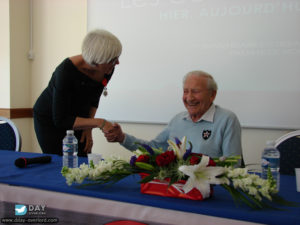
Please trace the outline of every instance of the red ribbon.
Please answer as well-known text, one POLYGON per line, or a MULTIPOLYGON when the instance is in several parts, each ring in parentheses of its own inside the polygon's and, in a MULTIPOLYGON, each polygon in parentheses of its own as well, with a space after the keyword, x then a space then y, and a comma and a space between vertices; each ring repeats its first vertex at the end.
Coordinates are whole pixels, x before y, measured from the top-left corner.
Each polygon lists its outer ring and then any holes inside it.
MULTIPOLYGON (((141 193, 148 194, 157 195, 167 197, 172 197, 188 199, 195 200, 203 200, 203 197, 201 193, 198 189, 194 188, 190 191, 188 193, 184 193, 182 189, 181 189, 183 185, 184 185, 186 181, 182 180, 178 182, 174 183, 174 185, 169 186, 169 182, 167 181, 161 181, 156 179, 152 181, 147 183, 142 183, 141 186, 141 193)), ((145 177, 149 174, 140 174, 143 179, 145 177)), ((212 196, 213 190, 211 186, 211 191, 210 196, 212 196)))

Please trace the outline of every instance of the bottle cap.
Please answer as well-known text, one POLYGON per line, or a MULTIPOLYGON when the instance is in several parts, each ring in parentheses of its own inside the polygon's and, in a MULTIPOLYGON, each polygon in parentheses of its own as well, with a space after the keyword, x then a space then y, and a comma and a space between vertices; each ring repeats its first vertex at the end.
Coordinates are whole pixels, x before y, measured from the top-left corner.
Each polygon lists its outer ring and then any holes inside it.
POLYGON ((72 130, 67 130, 67 132, 65 133, 70 134, 74 134, 74 131, 72 130))
POLYGON ((275 145, 275 141, 271 140, 268 140, 266 143, 267 146, 274 147, 275 145))

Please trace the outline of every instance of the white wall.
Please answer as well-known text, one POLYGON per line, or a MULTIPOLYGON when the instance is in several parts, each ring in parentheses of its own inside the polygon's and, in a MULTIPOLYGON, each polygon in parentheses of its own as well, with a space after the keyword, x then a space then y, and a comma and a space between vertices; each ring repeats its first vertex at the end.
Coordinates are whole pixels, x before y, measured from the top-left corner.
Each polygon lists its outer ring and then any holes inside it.
MULTIPOLYGON (((33 0, 34 38, 34 48, 35 58, 31 63, 31 81, 29 90, 31 94, 31 108, 40 93, 46 86, 54 69, 64 58, 75 54, 79 54, 82 40, 86 32, 87 17, 86 12, 86 0, 33 0)), ((242 137, 243 147, 246 163, 259 163, 261 152, 265 144, 266 140, 275 139, 289 131, 287 130, 257 129, 251 129, 243 128, 242 133, 242 137)), ((128 157, 132 154, 123 148, 118 144, 107 143, 99 129, 95 129, 93 133, 94 139, 94 144, 93 151, 101 153, 106 157, 114 154, 128 157)), ((164 125, 124 123, 121 123, 123 130, 138 137, 148 139, 152 139, 163 129, 164 125)), ((25 127, 30 127, 31 132, 22 134, 23 139, 31 143, 30 147, 25 147, 22 151, 41 152, 36 139, 34 131, 32 127, 32 119, 18 119, 16 124, 25 127)), ((2 14, 0 14, 0 23, 3 23, 2 19, 2 14)), ((2 105, 1 95, 0 95, 0 101, 2 105)), ((0 5, 5 1, 1 0, 0 5)), ((126 51, 126 45, 123 50, 126 51)), ((2 6, 0 10, 2 13, 2 6)))

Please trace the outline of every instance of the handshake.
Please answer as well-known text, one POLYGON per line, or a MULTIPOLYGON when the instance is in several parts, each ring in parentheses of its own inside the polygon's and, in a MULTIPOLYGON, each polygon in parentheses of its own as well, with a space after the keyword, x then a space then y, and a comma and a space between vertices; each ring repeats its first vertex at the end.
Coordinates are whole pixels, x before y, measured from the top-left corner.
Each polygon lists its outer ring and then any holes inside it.
POLYGON ((122 143, 124 141, 125 135, 122 130, 120 125, 117 123, 111 123, 107 121, 106 122, 105 128, 104 126, 103 129, 101 129, 105 137, 108 142, 117 142, 122 143))

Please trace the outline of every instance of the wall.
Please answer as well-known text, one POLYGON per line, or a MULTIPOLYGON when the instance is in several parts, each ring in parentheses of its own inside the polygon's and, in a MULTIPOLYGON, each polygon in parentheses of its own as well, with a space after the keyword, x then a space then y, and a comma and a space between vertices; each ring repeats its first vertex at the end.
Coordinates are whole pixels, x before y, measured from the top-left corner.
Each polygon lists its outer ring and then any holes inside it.
POLYGON ((33 0, 33 10, 34 50, 35 58, 32 63, 32 105, 40 93, 46 87, 53 72, 56 66, 65 58, 73 55, 80 54, 81 50, 81 42, 86 32, 86 0, 33 0))
POLYGON ((29 0, 22 1, 18 0, 10 0, 10 80, 11 84, 10 97, 10 108, 25 108, 30 106, 31 98, 30 84, 31 78, 30 61, 27 56, 29 49, 30 31, 29 33, 30 28, 29 24, 30 20, 29 5, 29 0))
MULTIPOLYGON (((32 80, 31 87, 32 93, 31 102, 31 106, 33 106, 37 98, 44 88, 46 87, 55 68, 64 58, 74 55, 80 54, 81 50, 81 42, 86 33, 86 19, 86 0, 33 0, 33 48, 35 57, 32 63, 32 80)), ((31 134, 33 142, 30 151, 41 152, 40 148, 37 142, 34 130, 32 129, 31 134)))
MULTIPOLYGON (((5 112, 9 112, 10 109, 30 107, 31 96, 30 87, 30 78, 31 74, 30 69, 30 63, 27 58, 27 54, 29 43, 29 12, 28 8, 29 4, 29 0, 0 0, 0 25, 1 29, 0 44, 0 81, 0 108, 5 112)), ((13 120, 23 135, 23 147, 26 149, 31 149, 32 142, 31 139, 31 119, 14 119, 13 120)))
POLYGON ((1 80, 0 85, 0 108, 6 108, 10 107, 9 95, 10 89, 10 70, 9 65, 10 61, 9 56, 10 56, 9 47, 9 42, 10 44, 9 37, 10 37, 9 32, 10 31, 9 26, 9 0, 1 0, 0 3, 0 25, 1 29, 0 42, 0 80, 1 80))
MULTIPOLYGON (((10 101, 11 103, 10 108, 31 108, 31 61, 28 59, 27 54, 29 50, 30 38, 30 10, 29 12, 30 1, 28 0, 23 1, 19 0, 10 0, 10 70, 11 87, 10 92, 10 101)), ((24 118, 22 119, 13 119, 13 122, 17 125, 22 135, 22 149, 31 149, 32 143, 31 133, 32 127, 32 118, 24 118)))
MULTIPOLYGON (((31 64, 30 87, 26 90, 31 93, 30 102, 31 108, 40 93, 46 86, 55 67, 66 57, 80 53, 81 42, 86 32, 87 17, 86 12, 86 0, 33 0, 34 50, 35 57, 31 64)), ((260 155, 266 141, 270 139, 274 140, 290 130, 251 129, 243 128, 242 133, 242 137, 243 147, 246 163, 260 163, 260 155)), ((93 151, 101 153, 106 157, 115 154, 124 157, 128 157, 132 154, 123 148, 118 144, 107 143, 99 129, 94 129, 93 133, 94 139, 94 144, 93 151)), ((146 124, 120 123, 124 131, 142 138, 149 139, 153 138, 163 129, 164 125, 146 124)), ((18 119, 18 125, 31 130, 29 133, 22 132, 23 140, 31 143, 30 147, 24 147, 22 151, 40 152, 32 125, 32 119, 18 119)), ((2 18, 4 14, 0 13, 0 20, 3 24, 2 18)), ((0 104, 2 104, 2 99, 0 98, 0 104)), ((4 0, 0 0, 1 5, 4 0)), ((2 12, 2 7, 0 7, 0 12, 2 12)), ((126 51, 126 45, 123 50, 126 51)))

